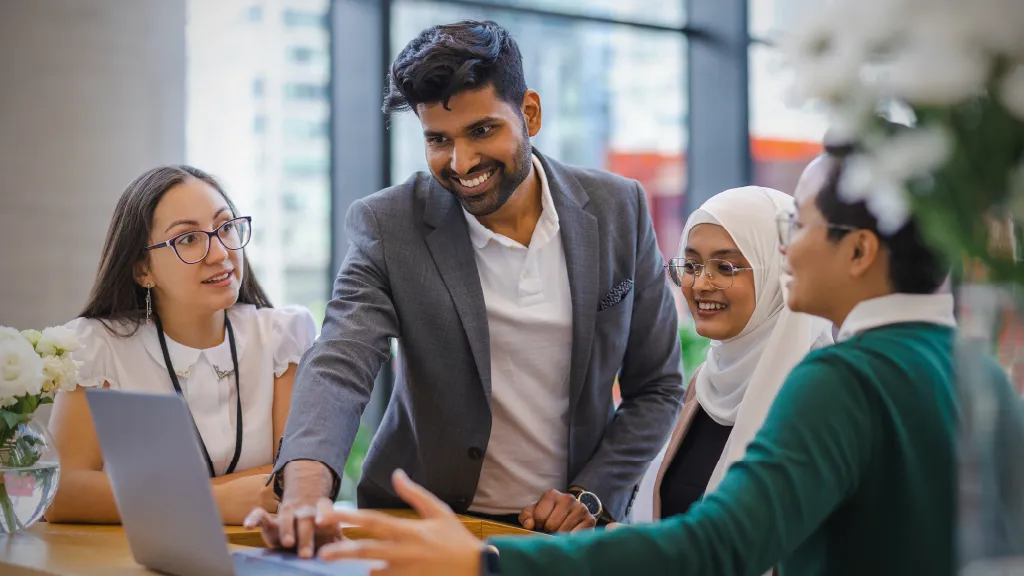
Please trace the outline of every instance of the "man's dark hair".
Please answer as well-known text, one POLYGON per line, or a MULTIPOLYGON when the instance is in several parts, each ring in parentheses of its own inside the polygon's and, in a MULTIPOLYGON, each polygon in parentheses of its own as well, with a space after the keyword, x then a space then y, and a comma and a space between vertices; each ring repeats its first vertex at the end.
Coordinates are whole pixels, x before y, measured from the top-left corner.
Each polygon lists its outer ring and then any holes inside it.
MULTIPOLYGON (((873 216, 865 201, 848 202, 840 195, 839 186, 848 157, 859 152, 859 147, 854 143, 825 145, 825 154, 830 164, 828 178, 814 200, 817 207, 828 223, 871 231, 878 237, 880 242, 889 252, 889 272, 890 280, 896 292, 914 294, 930 294, 935 292, 943 283, 949 271, 947 264, 935 249, 926 242, 912 218, 895 233, 885 234, 879 231, 877 219, 873 216)), ((829 231, 829 239, 834 242, 842 238, 851 231, 832 227, 829 231)))
POLYGON ((498 96, 518 110, 527 89, 520 50, 507 30, 493 21, 462 21, 452 24, 435 26, 424 30, 401 51, 391 66, 382 109, 387 114, 409 110, 416 112, 417 105, 440 103, 447 109, 450 98, 460 92, 492 86, 498 96))

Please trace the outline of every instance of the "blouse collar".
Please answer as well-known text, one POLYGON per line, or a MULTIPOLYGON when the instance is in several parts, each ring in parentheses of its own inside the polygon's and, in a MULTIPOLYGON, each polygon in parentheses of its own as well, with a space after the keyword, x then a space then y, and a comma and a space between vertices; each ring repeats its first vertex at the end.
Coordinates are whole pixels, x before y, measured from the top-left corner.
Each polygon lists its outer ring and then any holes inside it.
POLYGON ((839 330, 837 341, 843 341, 871 329, 899 323, 918 322, 930 323, 952 328, 956 327, 953 296, 949 294, 915 294, 896 293, 867 300, 857 304, 846 318, 839 330))
MULTIPOLYGON (((206 349, 196 349, 179 343, 165 335, 169 356, 176 372, 180 374, 188 371, 199 362, 200 358, 205 356, 207 361, 221 370, 230 370, 233 366, 229 339, 225 330, 225 336, 222 342, 214 347, 206 349)), ((154 322, 150 322, 142 327, 139 333, 147 351, 160 367, 167 369, 154 322)), ((237 356, 241 360, 245 346, 246 338, 245 331, 240 329, 236 314, 229 310, 229 317, 233 322, 233 327, 237 356)))

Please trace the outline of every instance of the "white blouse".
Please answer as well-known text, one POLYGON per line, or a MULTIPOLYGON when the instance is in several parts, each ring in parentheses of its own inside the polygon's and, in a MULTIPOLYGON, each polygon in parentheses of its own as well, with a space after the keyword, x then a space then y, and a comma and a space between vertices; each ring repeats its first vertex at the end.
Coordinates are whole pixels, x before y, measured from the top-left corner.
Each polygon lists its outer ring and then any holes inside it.
MULTIPOLYGON (((239 366, 243 427, 242 451, 235 472, 272 463, 274 447, 272 413, 275 379, 285 373, 291 364, 296 364, 315 339, 316 327, 309 310, 299 307, 270 308, 258 309, 250 304, 232 306, 228 313, 233 329, 239 366)), ((178 343, 165 335, 169 355, 183 392, 217 474, 224 474, 234 455, 236 432, 236 386, 233 372, 219 379, 217 372, 229 372, 234 368, 227 335, 219 346, 203 350, 191 348, 178 343)), ((80 384, 89 386, 109 383, 111 389, 139 392, 174 394, 174 388, 167 371, 154 323, 143 324, 133 336, 126 338, 113 335, 99 320, 78 318, 65 325, 77 334, 83 346, 75 354, 76 359, 84 362, 80 372, 80 384)))

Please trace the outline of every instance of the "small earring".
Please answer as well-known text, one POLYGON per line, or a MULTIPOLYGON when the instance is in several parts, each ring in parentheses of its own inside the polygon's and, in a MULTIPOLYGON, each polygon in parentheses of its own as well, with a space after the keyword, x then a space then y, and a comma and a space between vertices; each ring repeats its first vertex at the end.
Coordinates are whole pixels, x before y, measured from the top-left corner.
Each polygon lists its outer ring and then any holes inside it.
POLYGON ((149 321, 152 314, 151 285, 147 283, 146 287, 147 291, 146 294, 146 320, 149 321))

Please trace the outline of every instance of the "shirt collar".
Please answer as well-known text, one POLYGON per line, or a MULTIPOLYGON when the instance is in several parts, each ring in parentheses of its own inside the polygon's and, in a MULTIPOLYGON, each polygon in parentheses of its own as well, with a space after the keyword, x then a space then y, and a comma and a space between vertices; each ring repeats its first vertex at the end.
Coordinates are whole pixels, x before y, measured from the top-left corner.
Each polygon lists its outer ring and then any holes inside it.
MULTIPOLYGON (((542 164, 536 155, 532 153, 531 158, 534 169, 539 176, 541 185, 541 197, 542 211, 538 225, 544 224, 551 232, 557 232, 559 228, 559 218, 552 199, 547 177, 542 164)), ((463 208, 463 212, 468 224, 470 237, 475 248, 480 249, 487 245, 491 240, 503 244, 515 243, 514 241, 497 234, 482 225, 477 218, 463 208)))
MULTIPOLYGON (((184 373, 199 362, 200 358, 205 356, 208 362, 223 370, 227 370, 233 367, 229 338, 225 335, 224 340, 217 346, 207 349, 195 349, 176 342, 165 334, 168 352, 172 363, 176 372, 184 373)), ((158 365, 166 370, 166 366, 154 323, 148 323, 141 327, 138 334, 143 340, 144 346, 149 354, 158 365)), ((245 331, 240 329, 238 316, 232 312, 228 313, 232 321, 237 356, 241 360, 246 340, 245 331)))
POLYGON ((838 333, 837 341, 844 341, 868 330, 898 323, 919 322, 930 323, 955 328, 954 303, 952 294, 912 294, 897 293, 862 301, 856 305, 844 321, 838 333))

